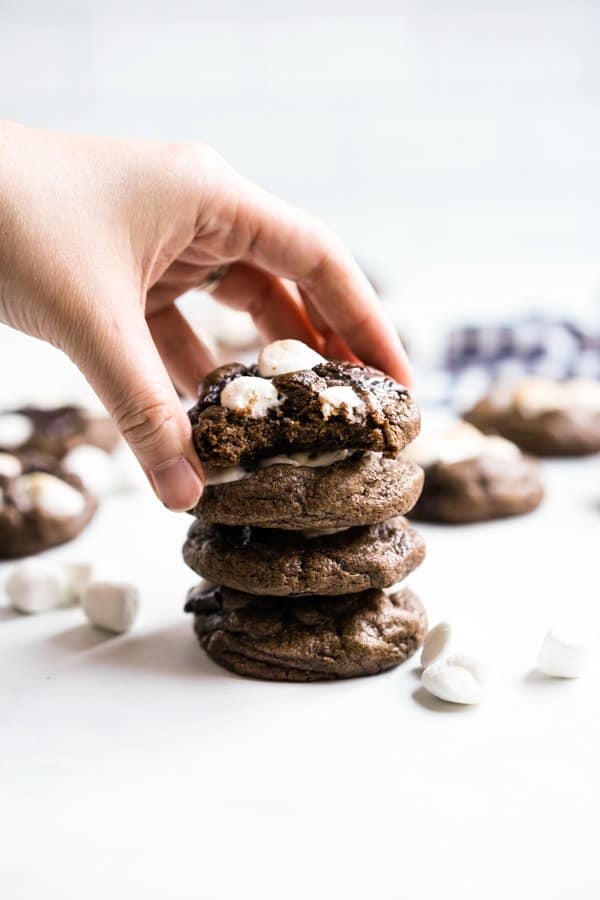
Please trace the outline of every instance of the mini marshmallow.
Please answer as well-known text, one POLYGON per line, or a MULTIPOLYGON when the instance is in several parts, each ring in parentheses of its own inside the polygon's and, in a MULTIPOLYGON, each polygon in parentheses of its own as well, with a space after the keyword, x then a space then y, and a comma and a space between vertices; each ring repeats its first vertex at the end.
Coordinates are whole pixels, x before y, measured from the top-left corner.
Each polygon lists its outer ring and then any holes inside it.
POLYGON ((593 647, 589 637, 589 631, 583 624, 572 618, 566 618, 555 623, 545 636, 538 657, 537 668, 545 674, 552 677, 567 678, 577 678, 584 674, 590 663, 593 651, 593 647))
POLYGON ((537 376, 532 376, 518 382, 514 389, 514 403, 523 415, 534 416, 543 414, 547 412, 573 410, 596 412, 600 412, 600 382, 594 380, 581 377, 562 382, 557 382, 550 379, 537 376))
POLYGON ((137 615, 139 608, 139 591, 134 585, 126 582, 108 581, 95 581, 88 585, 82 596, 82 608, 89 621, 96 626, 115 633, 123 633, 130 629, 137 615))
POLYGON ((567 392, 572 405, 578 409, 583 409, 600 413, 600 381, 589 378, 580 377, 574 378, 564 383, 564 387, 567 392))
POLYGON ((266 415, 269 409, 276 407, 280 402, 277 390, 271 381, 265 378, 250 376, 240 376, 227 384, 220 393, 220 404, 231 410, 256 418, 266 415))
POLYGON ((518 458, 522 455, 518 446, 511 441, 502 437, 494 435, 483 435, 484 442, 481 454, 482 457, 508 461, 514 460, 518 458))
POLYGON ((469 705, 478 704, 483 698, 486 679, 486 665, 476 657, 463 654, 453 654, 440 657, 423 671, 421 678, 422 685, 430 693, 440 699, 452 703, 469 705))
POLYGON ((436 463, 452 464, 481 457, 499 459, 510 461, 520 457, 520 450, 515 444, 501 437, 485 435, 470 423, 459 421, 419 436, 403 451, 403 455, 425 468, 436 463))
POLYGON ((525 416, 535 416, 554 411, 564 409, 568 404, 568 398, 563 385, 550 379, 539 376, 532 376, 522 380, 515 385, 514 402, 518 410, 525 416))
POLYGON ((468 617, 456 617, 449 621, 442 621, 428 631, 424 641, 421 653, 421 664, 425 669, 437 660, 450 655, 468 655, 484 652, 487 646, 488 639, 483 626, 477 621, 468 617))
POLYGON ((108 495, 115 492, 118 488, 118 476, 117 469, 110 454, 100 448, 90 445, 83 444, 73 448, 67 453, 62 462, 63 467, 66 471, 79 477, 89 491, 99 497, 108 495))
POLYGON ((299 340, 285 339, 272 342, 263 348, 258 357, 258 372, 263 377, 272 377, 298 371, 311 369, 318 364, 326 361, 324 357, 299 340))
POLYGON ((29 502, 31 506, 49 517, 58 518, 67 518, 79 515, 84 511, 86 503, 84 495, 66 482, 55 476, 44 472, 33 472, 19 477, 19 487, 29 502))
POLYGON ((38 560, 30 559, 16 565, 13 569, 6 583, 5 589, 14 609, 27 614, 41 613, 46 611, 71 605, 76 599, 70 586, 68 576, 60 566, 38 560))
POLYGON ((359 410, 364 408, 364 404, 351 387, 347 386, 332 386, 319 393, 319 398, 321 405, 321 411, 324 419, 328 419, 332 416, 336 416, 345 413, 349 419, 354 419, 354 410, 359 410))
POLYGON ((33 434, 34 428, 30 418, 24 415, 17 413, 9 413, 0 415, 0 446, 10 449, 17 449, 23 446, 33 434))
POLYGON ((18 458, 11 454, 0 452, 0 475, 10 478, 20 475, 22 471, 22 466, 18 458))

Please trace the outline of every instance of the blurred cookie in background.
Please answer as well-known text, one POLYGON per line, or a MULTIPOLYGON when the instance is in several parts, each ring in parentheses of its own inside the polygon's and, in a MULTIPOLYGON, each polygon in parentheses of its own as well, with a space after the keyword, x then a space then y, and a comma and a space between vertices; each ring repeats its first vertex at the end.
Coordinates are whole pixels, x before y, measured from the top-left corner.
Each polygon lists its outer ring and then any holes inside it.
POLYGON ((544 495, 538 464, 533 460, 523 455, 515 444, 501 437, 485 435, 472 425, 457 420, 419 436, 402 454, 420 465, 424 470, 425 476, 423 492, 411 514, 412 518, 435 522, 461 524, 523 514, 533 511, 540 503, 544 495))
POLYGON ((0 453, 0 559, 17 558, 37 553, 70 540, 79 534, 92 518, 97 508, 97 501, 84 487, 80 479, 67 473, 50 457, 19 455, 0 453))
POLYGON ((10 411, 0 413, 0 451, 24 453, 32 452, 41 453, 58 460, 62 459, 70 450, 79 445, 90 445, 111 453, 115 449, 119 441, 119 434, 113 422, 108 416, 89 411, 80 406, 67 405, 48 408, 29 405, 10 411))
POLYGON ((591 378, 581 377, 560 381, 538 376, 520 379, 511 385, 494 387, 464 415, 465 419, 488 434, 498 434, 514 442, 525 451, 540 456, 572 456, 592 454, 600 451, 600 381, 591 378))

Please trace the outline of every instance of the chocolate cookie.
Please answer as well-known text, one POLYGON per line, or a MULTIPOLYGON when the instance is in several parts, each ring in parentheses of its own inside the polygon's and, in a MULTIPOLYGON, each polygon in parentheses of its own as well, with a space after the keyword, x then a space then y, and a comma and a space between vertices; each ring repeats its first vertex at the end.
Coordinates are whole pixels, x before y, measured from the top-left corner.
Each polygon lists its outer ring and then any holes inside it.
POLYGON ((38 452, 60 460, 71 448, 83 444, 91 444, 109 452, 114 449, 119 439, 118 432, 110 417, 94 415, 79 406, 66 406, 49 409, 44 409, 28 406, 10 412, 0 413, 0 450, 24 452, 38 452))
POLYGON ((253 596, 217 586, 209 590, 191 589, 185 609, 195 615, 195 630, 200 643, 211 658, 220 665, 240 675, 268 680, 302 682, 348 678, 376 674, 399 665, 411 656, 422 643, 427 627, 425 612, 418 598, 408 588, 391 594, 376 590, 335 597, 315 596, 307 598, 290 598, 283 603, 276 598, 253 596))
POLYGON ((424 544, 421 538, 405 519, 398 517, 376 525, 359 527, 330 534, 308 537, 302 532, 214 525, 198 520, 192 525, 183 548, 184 559, 188 566, 211 582, 249 593, 281 596, 315 594, 336 595, 386 587, 402 579, 422 562, 425 552, 424 544))
POLYGON ((266 457, 303 451, 320 453, 337 449, 370 450, 394 454, 415 437, 419 429, 419 413, 406 388, 376 370, 348 363, 324 361, 311 368, 270 377, 259 377, 258 368, 232 364, 218 368, 205 379, 197 404, 189 411, 195 447, 201 459, 214 467, 227 467, 254 463, 266 457), (245 378, 233 390, 232 383, 245 378))
POLYGON ((527 452, 540 456, 569 456, 586 455, 600 451, 600 384, 590 379, 579 378, 564 382, 556 382, 549 379, 531 377, 523 380, 505 389, 494 389, 465 414, 465 418, 486 433, 495 433, 507 438, 527 452))
POLYGON ((70 540, 79 534, 95 513, 97 506, 95 499, 86 491, 78 478, 63 472, 55 464, 26 461, 20 462, 20 469, 8 474, 7 459, 18 459, 7 454, 2 454, 2 468, 0 472, 0 558, 15 558, 34 554, 70 540))
POLYGON ((507 460, 484 457, 450 463, 436 462, 425 469, 425 482, 422 494, 411 514, 412 518, 435 522, 456 523, 467 523, 527 513, 537 508, 544 496, 538 465, 534 460, 521 456, 513 460, 507 460))
POLYGON ((512 409, 497 411, 490 410, 485 403, 479 403, 465 414, 465 418, 486 433, 493 433, 501 435, 512 441, 525 451, 541 457, 587 455, 600 451, 600 415, 594 415, 576 410, 548 411, 539 415, 524 417, 518 410, 512 409))
POLYGON ((422 470, 412 461, 365 452, 331 464, 316 467, 275 464, 257 469, 241 480, 207 486, 199 503, 193 513, 208 522, 232 525, 244 524, 262 527, 296 530, 311 528, 347 527, 377 523, 409 511, 415 504, 423 484, 422 470))

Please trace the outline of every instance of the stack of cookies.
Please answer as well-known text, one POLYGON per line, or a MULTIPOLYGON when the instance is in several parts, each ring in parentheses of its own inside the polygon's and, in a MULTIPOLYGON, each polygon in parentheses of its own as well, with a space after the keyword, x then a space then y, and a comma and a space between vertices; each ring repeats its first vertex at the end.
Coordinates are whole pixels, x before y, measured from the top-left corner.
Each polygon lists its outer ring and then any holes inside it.
POLYGON ((201 645, 216 662, 240 675, 285 681, 315 681, 375 674, 399 665, 420 646, 426 627, 425 613, 419 599, 407 588, 392 588, 421 563, 425 552, 422 538, 403 517, 417 501, 424 479, 419 465, 398 455, 419 431, 419 412, 406 389, 380 372, 349 363, 329 362, 299 341, 277 341, 262 349, 257 366, 225 365, 209 375, 190 414, 195 445, 207 472, 207 484, 183 549, 185 562, 206 580, 190 590, 185 609, 195 616, 195 629, 201 645))

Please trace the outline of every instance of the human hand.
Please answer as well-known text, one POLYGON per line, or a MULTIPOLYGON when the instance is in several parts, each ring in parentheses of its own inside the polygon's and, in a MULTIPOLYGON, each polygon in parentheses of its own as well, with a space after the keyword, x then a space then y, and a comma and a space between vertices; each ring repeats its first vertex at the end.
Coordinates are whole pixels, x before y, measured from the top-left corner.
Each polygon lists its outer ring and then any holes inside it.
POLYGON ((175 299, 190 288, 206 285, 223 266, 225 273, 215 286, 214 296, 231 307, 249 311, 265 340, 287 337, 299 338, 327 356, 361 360, 382 369, 405 384, 410 380, 408 363, 398 337, 385 318, 370 285, 340 241, 320 223, 245 180, 206 145, 125 140, 55 134, 0 121, 0 321, 57 345, 78 365, 109 411, 165 505, 177 511, 194 507, 202 492, 203 472, 191 440, 191 427, 172 383, 194 396, 201 378, 215 363, 174 304, 175 299))

